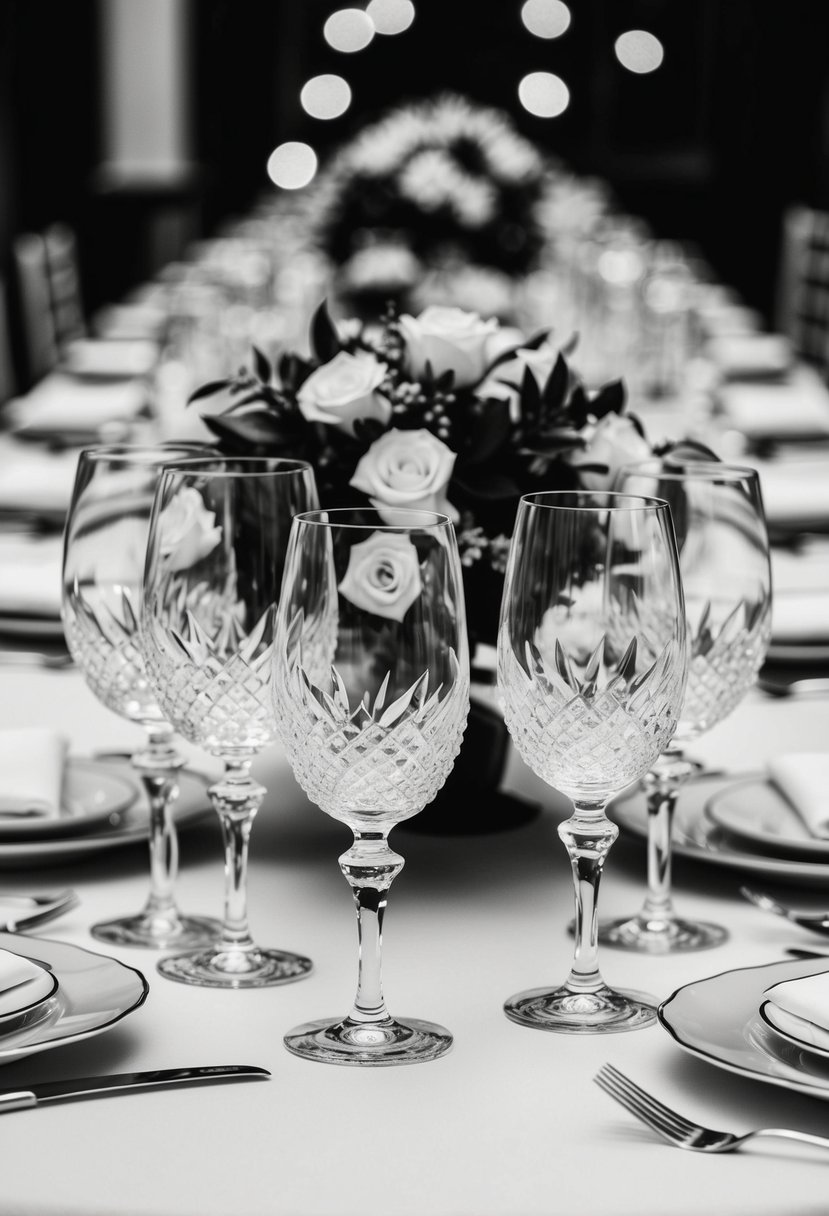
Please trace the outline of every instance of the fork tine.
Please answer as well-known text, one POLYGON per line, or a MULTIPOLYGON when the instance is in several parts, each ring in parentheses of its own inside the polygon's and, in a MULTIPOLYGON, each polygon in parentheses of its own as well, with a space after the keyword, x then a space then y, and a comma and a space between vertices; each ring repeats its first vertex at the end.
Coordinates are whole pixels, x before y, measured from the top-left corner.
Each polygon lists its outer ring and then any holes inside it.
POLYGON ((656 1117, 673 1127, 680 1134, 690 1134, 696 1130, 696 1125, 652 1096, 610 1064, 603 1066, 602 1073, 614 1081, 616 1086, 628 1095, 635 1102, 651 1112, 656 1117))
POLYGON ((594 1079, 598 1086, 641 1122, 645 1124, 667 1141, 673 1144, 677 1144, 677 1133, 669 1130, 648 1111, 623 1092, 616 1089, 613 1083, 600 1073, 594 1079))

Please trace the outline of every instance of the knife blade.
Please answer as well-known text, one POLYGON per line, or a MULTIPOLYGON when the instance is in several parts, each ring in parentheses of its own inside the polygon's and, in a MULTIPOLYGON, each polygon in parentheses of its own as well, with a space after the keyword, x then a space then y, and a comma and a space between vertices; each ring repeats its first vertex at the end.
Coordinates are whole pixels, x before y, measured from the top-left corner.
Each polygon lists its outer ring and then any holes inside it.
POLYGON ((33 1108, 45 1102, 91 1097, 176 1084, 191 1084, 219 1080, 271 1077, 270 1072, 262 1067, 242 1065, 227 1065, 169 1069, 71 1079, 64 1081, 41 1083, 22 1090, 0 1093, 0 1114, 16 1110, 33 1108))

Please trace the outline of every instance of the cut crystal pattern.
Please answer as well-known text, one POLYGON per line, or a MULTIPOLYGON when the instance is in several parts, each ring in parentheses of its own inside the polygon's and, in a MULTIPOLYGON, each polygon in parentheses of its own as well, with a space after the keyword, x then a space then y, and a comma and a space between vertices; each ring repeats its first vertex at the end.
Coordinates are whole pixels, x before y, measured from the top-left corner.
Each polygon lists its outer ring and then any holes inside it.
POLYGON ((499 680, 506 723, 523 758, 540 777, 552 786, 573 797, 603 797, 615 794, 639 778, 669 742, 675 729, 684 676, 684 655, 677 639, 666 643, 644 671, 636 673, 637 653, 649 651, 636 636, 630 640, 618 665, 609 669, 605 662, 606 638, 602 638, 580 677, 575 664, 557 641, 552 665, 531 642, 526 645, 526 668, 517 660, 503 628, 499 648, 499 680))
POLYGON ((328 689, 313 680, 303 659, 300 615, 292 625, 285 654, 279 656, 280 695, 275 701, 278 727, 292 767, 304 790, 326 813, 349 822, 394 822, 415 815, 434 797, 448 776, 459 750, 468 712, 469 683, 460 670, 454 651, 449 653, 454 675, 450 686, 430 688, 430 673, 427 669, 399 696, 386 705, 390 674, 386 674, 372 705, 367 693, 357 705, 351 705, 342 674, 332 665, 328 689))

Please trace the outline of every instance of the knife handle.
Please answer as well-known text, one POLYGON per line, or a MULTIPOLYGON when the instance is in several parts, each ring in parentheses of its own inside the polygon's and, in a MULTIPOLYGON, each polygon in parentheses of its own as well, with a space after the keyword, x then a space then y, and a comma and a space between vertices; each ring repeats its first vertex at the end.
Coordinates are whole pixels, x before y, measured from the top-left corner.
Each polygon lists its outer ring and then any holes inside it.
POLYGON ((0 1114, 22 1109, 33 1108, 38 1105, 37 1099, 34 1093, 30 1091, 19 1091, 15 1092, 11 1092, 0 1095, 0 1114))

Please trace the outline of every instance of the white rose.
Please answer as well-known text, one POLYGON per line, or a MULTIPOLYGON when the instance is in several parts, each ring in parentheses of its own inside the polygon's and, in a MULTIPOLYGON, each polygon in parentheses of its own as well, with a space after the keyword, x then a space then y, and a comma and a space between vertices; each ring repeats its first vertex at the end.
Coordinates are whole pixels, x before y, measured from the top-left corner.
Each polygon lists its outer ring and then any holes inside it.
POLYGON ((421 594, 422 586, 417 550, 409 537, 399 533, 376 531, 367 539, 354 545, 350 551, 348 568, 339 586, 340 593, 357 607, 383 617, 401 621, 413 602, 421 594))
POLYGON ((445 513, 456 523, 458 514, 448 501, 445 492, 453 471, 456 455, 448 446, 426 429, 412 430, 391 429, 376 440, 357 464, 350 485, 370 496, 373 505, 384 519, 383 507, 424 509, 445 513))
POLYGON ((624 465, 646 459, 652 455, 650 446, 629 418, 610 412, 597 422, 587 436, 587 447, 571 454, 570 463, 577 470, 581 464, 599 463, 608 465, 608 473, 586 472, 580 474, 580 482, 586 489, 599 490, 611 489, 618 470, 624 465))
POLYGON ((185 487, 177 492, 161 513, 159 521, 160 551, 167 560, 169 570, 176 571, 187 569, 206 556, 221 542, 222 528, 215 525, 215 513, 207 510, 199 493, 194 487, 185 487))
POLYGON ((332 360, 318 368, 304 381, 297 395, 300 410, 308 421, 326 423, 353 433, 353 422, 360 419, 376 419, 385 424, 391 416, 391 404, 377 391, 386 376, 387 367, 369 352, 359 351, 353 354, 341 350, 332 360))
POLYGON ((417 318, 404 313, 398 320, 405 341, 408 367, 413 377, 420 378, 425 374, 427 361, 431 366, 433 374, 437 377, 450 370, 454 372, 456 387, 466 387, 477 383, 482 377, 491 359, 490 342, 499 327, 497 319, 485 321, 476 313, 453 307, 431 305, 422 311, 417 318))

